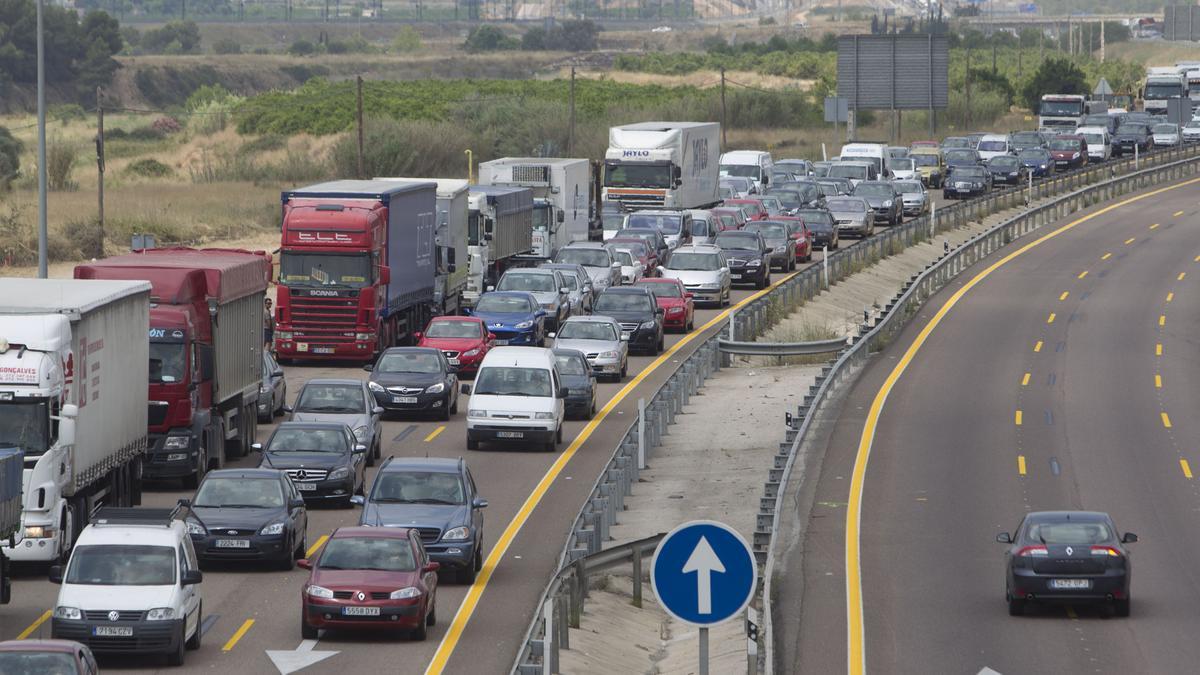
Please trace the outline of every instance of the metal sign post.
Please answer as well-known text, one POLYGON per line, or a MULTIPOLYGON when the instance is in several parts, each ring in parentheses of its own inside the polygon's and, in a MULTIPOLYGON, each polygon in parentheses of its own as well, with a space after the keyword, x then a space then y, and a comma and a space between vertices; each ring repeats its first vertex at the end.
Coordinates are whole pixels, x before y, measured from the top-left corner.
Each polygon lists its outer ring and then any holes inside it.
POLYGON ((646 436, 646 402, 644 398, 638 398, 638 468, 641 470, 646 468, 645 456, 646 436))
POLYGON ((822 262, 823 268, 824 288, 829 289, 829 271, 828 267, 829 263, 829 248, 827 244, 823 248, 823 258, 822 262))

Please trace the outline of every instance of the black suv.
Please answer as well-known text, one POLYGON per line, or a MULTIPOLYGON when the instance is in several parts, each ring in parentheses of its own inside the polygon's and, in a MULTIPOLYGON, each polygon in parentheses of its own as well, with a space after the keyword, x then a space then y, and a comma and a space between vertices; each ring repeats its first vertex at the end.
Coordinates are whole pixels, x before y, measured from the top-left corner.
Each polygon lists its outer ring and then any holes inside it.
POLYGON ((390 457, 381 465, 367 498, 355 497, 354 502, 364 506, 359 524, 365 526, 402 526, 419 533, 421 541, 431 560, 441 563, 441 570, 456 574, 458 582, 472 584, 483 564, 483 509, 488 506, 488 501, 480 497, 472 476, 463 459, 439 458, 390 457))
POLYGON ((655 298, 650 289, 640 286, 611 287, 601 292, 594 304, 593 311, 595 315, 608 316, 620 323, 622 331, 622 339, 628 341, 630 351, 640 350, 650 355, 660 354, 664 347, 664 310, 659 307, 655 298))
POLYGON ((1121 124, 1112 138, 1112 156, 1117 157, 1127 154, 1133 154, 1136 148, 1138 153, 1146 153, 1151 147, 1153 138, 1149 124, 1137 122, 1130 122, 1126 121, 1121 124))
POLYGON ((306 501, 336 501, 349 508, 353 494, 361 494, 365 483, 365 462, 367 446, 357 442, 350 427, 342 423, 290 422, 280 423, 265 444, 255 443, 251 447, 262 452, 260 467, 284 470, 306 501))
POLYGON ((768 246, 760 233, 749 231, 723 231, 714 238, 714 244, 724 251, 729 266, 732 283, 753 283, 756 288, 761 289, 770 284, 770 269, 772 262, 772 249, 768 246))

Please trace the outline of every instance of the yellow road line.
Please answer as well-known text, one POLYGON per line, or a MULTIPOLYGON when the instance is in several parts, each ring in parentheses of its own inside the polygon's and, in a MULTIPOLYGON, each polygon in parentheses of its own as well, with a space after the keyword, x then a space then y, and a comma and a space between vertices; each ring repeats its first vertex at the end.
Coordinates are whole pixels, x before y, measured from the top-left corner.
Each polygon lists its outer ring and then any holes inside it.
POLYGON ((31 635, 46 621, 51 617, 53 611, 48 609, 44 613, 17 636, 16 640, 25 640, 31 635))
POLYGON ((1027 372, 1023 375, 1021 383, 1022 386, 1027 386, 1031 378, 1031 373, 1027 372))
POLYGON ((1063 301, 1067 299, 1069 295, 1069 292, 1065 291, 1060 295, 1059 300, 1063 301))
POLYGON ((1047 324, 1051 324, 1055 321, 1056 315, 1054 312, 1050 313, 1047 319, 1047 324))
POLYGON ((1110 252, 1107 252, 1101 256, 1101 260, 1105 260, 1109 259, 1112 255, 1110 252))
POLYGON ((222 649, 225 653, 231 651, 250 628, 254 625, 255 621, 254 619, 247 619, 224 645, 222 649))
POLYGON ((684 336, 635 376, 608 401, 584 427, 546 472, 495 542, 474 583, 468 590, 443 638, 425 671, 426 675, 438 675, 444 671, 496 568, 503 559, 508 549, 543 497, 574 456, 615 408, 647 378, 661 366, 673 359, 679 350, 728 317, 730 313, 758 299, 797 274, 792 272, 767 288, 754 293, 721 312, 701 327, 684 336))
POLYGON ((1163 352, 1163 346, 1161 343, 1157 343, 1156 346, 1156 356, 1162 356, 1163 352))
POLYGON ((1164 411, 1160 413, 1162 423, 1165 428, 1173 428, 1168 414, 1164 411))
POLYGON ((1180 272, 1177 277, 1177 281, 1183 281, 1186 275, 1186 272, 1180 272))
POLYGON ((918 333, 891 371, 874 397, 865 420, 853 467, 846 512, 845 537, 847 624, 847 655, 848 675, 862 675, 866 670, 861 566, 860 562, 861 550, 860 531, 865 478, 876 429, 888 396, 901 376, 924 344, 952 309, 968 292, 998 269, 1037 246, 1075 228, 1080 224, 1132 203, 1182 187, 1200 183, 1199 177, 1113 203, 1065 224, 1011 252, 979 272, 952 294, 918 333))
POLYGON ((1081 280, 1083 279, 1088 275, 1088 271, 1084 269, 1076 278, 1081 280))
POLYGON ((1038 340, 1035 345, 1033 350, 1035 353, 1041 351, 1043 344, 1042 340, 1038 340))
POLYGON ((1023 414, 1021 410, 1016 410, 1014 420, 1015 418, 1015 425, 1020 426, 1022 425, 1023 418, 1023 414))
POLYGON ((1149 226, 1149 229, 1152 230, 1156 229, 1159 227, 1159 223, 1154 223, 1149 226))
POLYGON ((1022 455, 1018 455, 1018 471, 1020 476, 1025 476, 1027 472, 1026 469, 1026 458, 1022 455))
POLYGON ((1200 262, 1200 255, 1199 255, 1194 258, 1194 262, 1200 262))
POLYGON ((1165 315, 1160 315, 1159 319, 1158 320, 1158 325, 1160 326, 1164 326, 1165 324, 1165 319, 1166 319, 1165 315))
POLYGON ((1178 211, 1173 214, 1173 217, 1178 217, 1182 215, 1183 215, 1184 211, 1182 210, 1178 211))
POLYGON ((1169 292, 1166 297, 1166 302, 1168 303, 1172 302, 1174 297, 1174 293, 1173 292, 1169 292))
POLYGON ((1136 238, 1131 237, 1123 242, 1127 245, 1128 245, 1134 242, 1136 238))
POLYGON ((315 543, 306 550, 305 554, 306 558, 310 557, 319 549, 325 544, 329 537, 328 535, 321 535, 315 543))
POLYGON ((440 425, 433 431, 425 437, 424 442, 431 442, 446 429, 446 425, 440 425))
POLYGON ((1155 377, 1155 387, 1158 388, 1162 388, 1162 378, 1160 374, 1156 374, 1155 377))
POLYGON ((1183 472, 1186 478, 1191 479, 1193 478, 1193 474, 1188 463, 1187 459, 1181 458, 1179 461, 1183 472))

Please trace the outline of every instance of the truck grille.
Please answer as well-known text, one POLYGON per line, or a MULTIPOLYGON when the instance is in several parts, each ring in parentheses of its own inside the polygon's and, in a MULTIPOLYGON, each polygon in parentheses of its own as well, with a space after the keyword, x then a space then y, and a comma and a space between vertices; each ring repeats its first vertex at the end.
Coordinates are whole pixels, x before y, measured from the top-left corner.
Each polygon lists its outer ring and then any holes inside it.
POLYGON ((665 198, 661 196, 651 195, 623 195, 619 196, 615 196, 615 200, 620 204, 623 210, 630 211, 645 209, 662 208, 665 202, 665 198))
MULTIPOLYGON (((358 297, 310 297, 298 290, 293 290, 290 297, 290 322, 295 328, 319 332, 323 329, 337 331, 343 331, 348 327, 352 328, 357 325, 359 316, 358 297)), ((332 335, 329 337, 341 337, 332 335)))

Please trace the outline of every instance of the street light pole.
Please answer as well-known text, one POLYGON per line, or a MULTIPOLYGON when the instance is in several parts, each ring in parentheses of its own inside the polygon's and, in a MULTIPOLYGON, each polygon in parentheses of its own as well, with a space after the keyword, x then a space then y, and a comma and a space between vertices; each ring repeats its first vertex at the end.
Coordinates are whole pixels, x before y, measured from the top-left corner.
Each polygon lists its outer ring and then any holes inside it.
POLYGON ((45 101, 44 50, 43 25, 43 0, 36 0, 37 85, 38 167, 39 211, 38 222, 39 226, 38 237, 38 278, 48 278, 47 228, 47 179, 46 156, 45 101))

